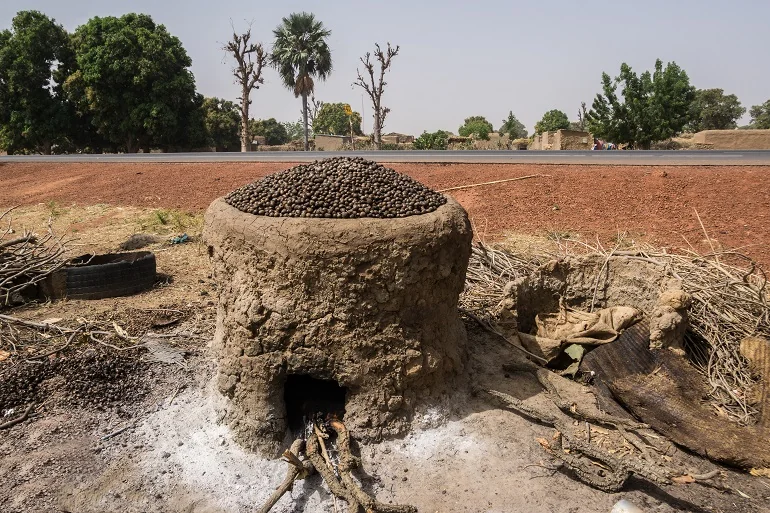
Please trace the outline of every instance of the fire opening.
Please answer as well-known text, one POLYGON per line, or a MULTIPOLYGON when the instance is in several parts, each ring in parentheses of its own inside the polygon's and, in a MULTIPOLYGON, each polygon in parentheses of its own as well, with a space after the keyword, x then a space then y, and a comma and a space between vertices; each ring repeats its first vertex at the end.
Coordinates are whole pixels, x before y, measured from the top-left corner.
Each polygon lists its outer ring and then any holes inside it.
POLYGON ((336 381, 316 379, 308 375, 300 374, 290 374, 287 378, 284 388, 284 398, 286 409, 288 427, 293 434, 304 429, 305 423, 315 416, 319 415, 323 418, 330 414, 342 421, 345 410, 345 403, 347 388, 339 385, 336 381))

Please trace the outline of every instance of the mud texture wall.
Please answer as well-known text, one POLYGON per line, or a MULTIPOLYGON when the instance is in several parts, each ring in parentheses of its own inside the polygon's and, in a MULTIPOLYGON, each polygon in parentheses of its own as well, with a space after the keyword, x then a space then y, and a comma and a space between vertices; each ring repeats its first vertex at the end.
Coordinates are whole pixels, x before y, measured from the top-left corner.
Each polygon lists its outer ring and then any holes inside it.
POLYGON ((695 134, 692 139, 693 143, 697 144, 708 145, 709 148, 719 150, 766 150, 770 149, 770 130, 707 130, 695 134))
POLYGON ((457 301, 464 284, 472 235, 464 208, 451 199, 433 213, 397 219, 332 219, 276 218, 244 214, 218 198, 205 214, 204 236, 220 288, 215 345, 220 352, 218 389, 232 400, 225 418, 244 447, 273 455, 278 453, 286 435, 286 413, 283 397, 284 382, 289 374, 305 374, 317 379, 332 380, 347 388, 345 423, 355 436, 365 441, 404 434, 416 403, 455 386, 466 359, 466 335, 457 311, 457 301))

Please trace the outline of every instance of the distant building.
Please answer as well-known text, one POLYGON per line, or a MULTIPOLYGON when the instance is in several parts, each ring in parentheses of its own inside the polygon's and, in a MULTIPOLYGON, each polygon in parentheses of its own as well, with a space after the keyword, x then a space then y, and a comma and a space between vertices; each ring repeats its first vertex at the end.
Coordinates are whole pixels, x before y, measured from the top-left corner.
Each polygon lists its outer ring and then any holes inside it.
POLYGON ((544 132, 540 134, 536 134, 528 147, 531 150, 591 150, 593 143, 593 136, 588 132, 568 130, 561 129, 555 132, 544 132))

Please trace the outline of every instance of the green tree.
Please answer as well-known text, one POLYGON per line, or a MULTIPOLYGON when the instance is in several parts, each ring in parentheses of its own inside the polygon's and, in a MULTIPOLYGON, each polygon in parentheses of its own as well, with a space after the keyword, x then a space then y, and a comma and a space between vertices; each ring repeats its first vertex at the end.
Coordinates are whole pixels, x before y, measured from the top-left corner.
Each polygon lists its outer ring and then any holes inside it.
POLYGON ((612 80, 605 72, 602 76, 603 94, 599 93, 594 100, 592 108, 588 115, 588 127, 595 136, 605 138, 617 143, 625 143, 648 150, 652 142, 668 139, 679 133, 690 119, 690 107, 695 95, 695 89, 690 84, 686 72, 673 62, 667 64, 664 70, 661 60, 656 60, 654 73, 647 71, 638 76, 625 62, 621 66, 620 76, 612 80), (622 91, 618 93, 618 87, 622 83, 622 91))
POLYGON ((205 127, 208 138, 208 144, 215 147, 217 152, 226 151, 235 151, 238 147, 240 143, 239 137, 240 117, 240 111, 238 106, 233 102, 213 97, 204 99, 202 107, 204 115, 204 119, 205 127))
POLYGON ((723 89, 696 90, 694 99, 690 107, 690 121, 687 126, 688 131, 695 132, 706 130, 733 129, 737 127, 737 121, 746 111, 735 94, 725 95, 723 89))
POLYGON ((570 123, 566 113, 557 109, 553 109, 545 113, 540 121, 535 124, 535 133, 539 134, 546 131, 550 132, 554 132, 560 129, 570 129, 570 123))
POLYGON ((298 122, 283 122, 282 124, 286 131, 290 141, 301 140, 304 132, 303 125, 301 118, 298 122))
POLYGON ((757 129, 770 129, 770 100, 767 100, 764 104, 752 106, 750 110, 751 122, 748 128, 757 129))
POLYGON ((302 96, 302 107, 304 131, 304 141, 305 151, 309 150, 308 139, 308 110, 307 99, 314 91, 314 77, 325 81, 332 71, 332 64, 331 53, 327 43, 327 38, 331 35, 331 31, 324 28, 323 23, 315 19, 314 14, 303 12, 293 13, 282 19, 282 23, 273 32, 275 38, 271 58, 271 62, 277 69, 285 86, 294 92, 295 98, 302 96))
POLYGON ((140 148, 149 149, 151 145, 168 145, 181 142, 175 139, 184 133, 184 124, 198 107, 194 78, 189 69, 191 62, 179 39, 169 34, 164 25, 156 25, 149 15, 131 13, 120 17, 94 17, 76 30, 73 40, 78 70, 67 79, 64 87, 74 95, 81 93, 76 98, 80 111, 91 115, 99 133, 129 153, 135 152, 140 148))
POLYGON ((290 140, 285 127, 274 118, 271 118, 263 120, 256 120, 252 119, 250 122, 250 132, 252 135, 265 137, 265 141, 267 145, 279 145, 286 144, 290 140))
POLYGON ((448 141, 449 133, 439 129, 438 131, 431 133, 424 131, 419 137, 414 140, 412 147, 416 150, 446 150, 448 146, 448 141))
POLYGON ((526 138, 528 134, 524 125, 513 115, 512 111, 510 111, 507 119, 503 120, 502 125, 498 132, 502 135, 507 133, 510 139, 526 138))
POLYGON ((61 25, 56 24, 54 20, 37 11, 19 11, 13 19, 11 30, 0 31, 0 147, 4 147, 8 153, 31 152, 50 154, 54 148, 67 143, 67 137, 75 112, 63 96, 61 87, 63 76, 70 68, 73 60, 69 45, 69 36, 61 25))
POLYGON ((472 116, 465 119, 463 125, 458 130, 459 135, 463 137, 468 137, 473 136, 479 139, 485 140, 489 140, 489 133, 493 131, 493 127, 491 123, 487 121, 485 117, 481 116, 472 116))
MULTIPOLYGON (((315 134, 344 135, 350 135, 350 120, 345 111, 345 103, 324 103, 316 115, 312 128, 315 134)), ((360 113, 353 111, 351 116, 353 127, 353 131, 355 135, 362 135, 361 125, 362 119, 360 113)))

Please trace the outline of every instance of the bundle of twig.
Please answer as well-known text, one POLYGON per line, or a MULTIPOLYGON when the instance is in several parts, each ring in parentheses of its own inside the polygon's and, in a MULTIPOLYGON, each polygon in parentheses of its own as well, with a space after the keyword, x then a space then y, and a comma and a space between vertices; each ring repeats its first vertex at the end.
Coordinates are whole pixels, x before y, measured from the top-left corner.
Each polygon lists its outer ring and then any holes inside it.
POLYGON ((473 245, 467 272, 465 288, 460 298, 460 307, 479 316, 484 317, 487 311, 498 304, 502 297, 506 283, 528 275, 544 263, 554 257, 549 254, 536 254, 520 255, 491 246, 485 244, 479 241, 473 245))
MULTIPOLYGON (((686 342, 694 363, 704 372, 712 388, 712 398, 715 405, 733 419, 743 423, 751 423, 758 413, 748 402, 749 391, 756 384, 740 351, 740 340, 750 336, 770 337, 770 303, 768 299, 767 277, 763 269, 750 258, 734 250, 713 251, 703 256, 693 249, 672 253, 648 245, 620 244, 608 249, 597 243, 593 245, 574 240, 560 241, 558 254, 544 250, 540 255, 533 251, 524 258, 504 249, 480 245, 474 248, 468 273, 466 288, 461 298, 460 307, 483 318, 488 316, 487 311, 500 302, 507 282, 530 273, 541 264, 556 257, 602 255, 604 260, 635 259, 659 265, 661 271, 681 281, 683 289, 692 296, 692 305, 689 311, 690 326, 686 342)), ((597 287, 601 286, 601 270, 597 270, 597 287)))
POLYGON ((55 235, 49 222, 48 230, 45 235, 40 236, 26 230, 21 236, 15 237, 9 214, 14 209, 8 209, 0 215, 0 221, 5 227, 0 234, 0 306, 11 304, 12 297, 39 282, 67 263, 64 255, 66 251, 65 242, 62 236, 55 235))
POLYGON ((770 338, 770 303, 767 296, 767 278, 762 268, 749 258, 735 251, 716 251, 707 255, 700 255, 691 250, 683 253, 673 254, 645 248, 627 255, 619 255, 612 258, 645 258, 658 263, 674 277, 681 280, 684 290, 692 296, 692 305, 689 312, 690 329, 686 341, 694 362, 707 374, 712 390, 712 397, 731 417, 748 424, 758 412, 747 402, 748 390, 756 384, 748 368, 748 363, 740 353, 740 343, 745 337, 758 336, 770 338), (739 260, 746 262, 747 266, 738 265, 739 260))

